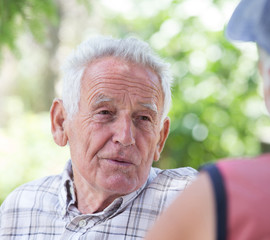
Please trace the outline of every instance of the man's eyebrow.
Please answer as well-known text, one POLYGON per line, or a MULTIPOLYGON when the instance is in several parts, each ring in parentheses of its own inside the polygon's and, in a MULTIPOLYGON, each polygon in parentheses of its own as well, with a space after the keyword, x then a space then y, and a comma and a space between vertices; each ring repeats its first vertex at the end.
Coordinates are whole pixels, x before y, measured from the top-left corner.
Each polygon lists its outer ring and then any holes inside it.
POLYGON ((157 114, 158 114, 158 110, 156 104, 152 103, 141 103, 139 104, 146 108, 151 110, 157 114))
POLYGON ((102 103, 107 102, 111 102, 112 100, 112 99, 102 94, 99 95, 95 98, 94 99, 93 105, 97 106, 102 103))

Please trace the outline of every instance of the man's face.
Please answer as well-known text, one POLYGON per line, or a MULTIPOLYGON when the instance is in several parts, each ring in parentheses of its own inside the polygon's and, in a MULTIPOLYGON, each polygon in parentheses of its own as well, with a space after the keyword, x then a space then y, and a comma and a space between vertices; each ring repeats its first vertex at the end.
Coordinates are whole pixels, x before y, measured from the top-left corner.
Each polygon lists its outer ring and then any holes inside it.
POLYGON ((86 67, 81 84, 81 96, 79 104, 79 111, 66 123, 65 130, 70 147, 74 176, 85 182, 92 188, 98 191, 114 195, 125 195, 141 187, 147 179, 153 160, 158 160, 161 151, 168 133, 169 121, 167 118, 161 125, 161 118, 163 107, 163 94, 159 78, 153 71, 140 65, 128 62, 112 57, 105 57, 95 61, 86 67))

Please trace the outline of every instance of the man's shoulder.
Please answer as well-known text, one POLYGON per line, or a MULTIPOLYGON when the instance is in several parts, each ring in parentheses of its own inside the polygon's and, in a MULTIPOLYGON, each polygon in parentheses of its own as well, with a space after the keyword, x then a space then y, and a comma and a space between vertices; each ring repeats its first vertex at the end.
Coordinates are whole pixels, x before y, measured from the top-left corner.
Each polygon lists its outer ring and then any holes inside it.
MULTIPOLYGON (((141 195, 140 195, 143 200, 143 209, 150 209, 153 215, 157 216, 187 187, 195 178, 197 174, 196 170, 192 168, 187 167, 185 168, 169 169, 163 170, 156 168, 151 168, 150 175, 147 183, 141 195)), ((138 201, 139 205, 141 202, 141 198, 138 201)))
POLYGON ((163 170, 158 168, 152 168, 151 173, 153 176, 154 174, 153 181, 159 182, 162 181, 192 181, 196 176, 198 172, 194 169, 190 167, 182 167, 184 168, 167 169, 163 170))
POLYGON ((186 168, 182 168, 170 169, 163 170, 156 168, 152 168, 150 174, 149 184, 148 184, 147 188, 152 188, 158 191, 181 191, 194 180, 197 174, 196 170, 190 167, 184 167, 186 168))
POLYGON ((175 179, 176 177, 176 179, 190 178, 190 177, 192 178, 197 175, 198 171, 193 168, 189 167, 181 167, 183 168, 168 169, 164 169, 164 170, 157 168, 153 168, 153 169, 157 175, 158 176, 164 176, 175 179))
POLYGON ((60 183, 62 178, 61 175, 53 175, 51 176, 47 176, 24 184, 18 187, 8 195, 1 207, 4 208, 29 207, 28 205, 32 205, 33 207, 34 202, 36 202, 41 199, 44 201, 50 200, 58 196, 58 194, 60 183))
POLYGON ((51 193, 52 193, 58 190, 60 182, 61 182, 62 178, 62 176, 60 175, 49 175, 51 176, 46 176, 39 179, 34 180, 26 183, 20 186, 13 191, 13 192, 30 191, 35 191, 33 192, 40 191, 47 191, 51 193))

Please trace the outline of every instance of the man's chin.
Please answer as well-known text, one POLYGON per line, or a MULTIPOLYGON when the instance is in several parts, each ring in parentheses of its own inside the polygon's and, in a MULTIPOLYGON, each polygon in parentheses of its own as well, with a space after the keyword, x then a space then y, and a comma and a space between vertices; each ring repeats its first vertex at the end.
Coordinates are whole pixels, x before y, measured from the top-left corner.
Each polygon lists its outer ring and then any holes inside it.
POLYGON ((107 191, 113 193, 111 194, 120 195, 118 196, 126 195, 136 190, 140 187, 135 180, 134 177, 129 176, 122 173, 123 174, 117 174, 106 177, 102 180, 103 184, 102 182, 103 188, 107 191))

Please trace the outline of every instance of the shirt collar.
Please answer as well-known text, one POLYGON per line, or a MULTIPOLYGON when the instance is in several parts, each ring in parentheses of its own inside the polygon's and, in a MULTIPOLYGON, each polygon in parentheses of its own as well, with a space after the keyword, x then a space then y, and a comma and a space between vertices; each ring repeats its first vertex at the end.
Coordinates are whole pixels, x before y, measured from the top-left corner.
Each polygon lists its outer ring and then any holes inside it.
POLYGON ((67 213, 69 206, 76 203, 76 198, 74 190, 73 180, 73 176, 72 165, 71 160, 68 160, 62 173, 62 179, 60 184, 59 193, 58 193, 61 211, 61 215, 64 217, 67 213))
MULTIPOLYGON (((72 163, 69 159, 65 166, 64 170, 62 174, 62 179, 58 195, 59 195, 59 199, 62 217, 65 217, 68 213, 69 210, 71 206, 75 206, 76 201, 76 197, 74 187, 73 178, 72 163)), ((104 215, 104 214, 111 217, 115 215, 119 212, 120 212, 130 204, 134 199, 138 197, 143 190, 156 176, 156 174, 153 168, 151 168, 147 181, 144 183, 142 187, 131 193, 116 199, 106 208, 101 212, 93 214, 91 215, 99 216, 104 215)), ((79 210, 78 213, 79 215, 79 210)))

